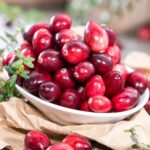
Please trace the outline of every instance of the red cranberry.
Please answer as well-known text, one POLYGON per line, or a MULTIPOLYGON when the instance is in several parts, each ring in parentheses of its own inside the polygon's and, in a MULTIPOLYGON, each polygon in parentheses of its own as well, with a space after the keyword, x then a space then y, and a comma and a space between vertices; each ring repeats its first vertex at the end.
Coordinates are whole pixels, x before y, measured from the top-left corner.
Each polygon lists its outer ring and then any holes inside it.
POLYGON ((131 87, 126 87, 128 88, 125 88, 123 92, 119 93, 112 98, 112 103, 113 101, 114 108, 117 112, 124 111, 131 109, 139 102, 139 98, 140 98, 139 94, 137 90, 131 87))
POLYGON ((14 52, 10 52, 6 54, 5 55, 2 61, 3 66, 8 66, 12 64, 12 61, 13 63, 16 58, 16 53, 14 52))
POLYGON ((111 30, 111 28, 107 26, 103 26, 103 27, 107 33, 109 41, 109 42, 108 46, 112 46, 116 44, 117 40, 117 36, 115 32, 114 32, 112 28, 111 30))
POLYGON ((33 37, 32 43, 33 45, 34 51, 38 54, 44 50, 45 50, 52 47, 53 45, 53 39, 52 35, 48 32, 49 31, 45 29, 41 29, 37 31, 36 31, 33 37))
POLYGON ((75 83, 73 79, 72 73, 69 69, 63 68, 59 70, 58 70, 55 75, 55 81, 59 84, 61 88, 65 89, 69 88, 73 88, 75 85, 75 83))
POLYGON ((66 143, 57 143, 59 144, 55 144, 47 148, 46 150, 75 150, 73 147, 66 143))
POLYGON ((24 79, 24 78, 18 75, 17 78, 17 79, 16 83, 21 86, 23 85, 24 79))
POLYGON ((37 131, 31 131, 27 133, 25 137, 25 142, 24 140, 26 148, 34 150, 44 150, 50 146, 51 144, 51 143, 47 135, 41 132, 37 131))
POLYGON ((125 82, 123 77, 120 72, 116 71, 112 71, 108 72, 107 74, 105 74, 103 78, 105 83, 106 89, 106 95, 109 97, 111 97, 116 94, 122 91, 123 91, 125 82))
POLYGON ((116 64, 120 62, 121 56, 121 52, 118 46, 114 45, 115 46, 109 47, 107 48, 105 54, 109 55, 112 59, 113 60, 113 64, 116 64))
POLYGON ((70 145, 76 149, 74 150, 92 150, 92 146, 90 142, 85 138, 81 136, 73 134, 67 136, 63 139, 63 143, 66 143, 70 145))
POLYGON ((74 109, 77 109, 79 106, 80 100, 80 96, 78 92, 74 89, 67 89, 62 93, 59 103, 60 105, 66 107, 74 109))
POLYGON ((150 27, 148 26, 142 26, 144 27, 140 27, 137 32, 138 37, 142 40, 148 41, 149 39, 150 41, 150 27))
POLYGON ((103 28, 93 21, 89 21, 86 26, 85 29, 84 35, 84 39, 85 43, 89 46, 92 51, 97 53, 101 52, 105 52, 105 50, 108 46, 108 36, 106 32, 103 28))
POLYGON ((31 57, 35 59, 36 61, 36 56, 34 52, 30 49, 25 49, 23 50, 22 51, 23 57, 31 57))
POLYGON ((149 100, 144 107, 150 116, 150 98, 149 100))
POLYGON ((66 61, 72 64, 77 64, 77 63, 85 61, 88 57, 90 53, 90 50, 88 46, 82 42, 80 41, 71 41, 73 42, 69 42, 64 45, 62 49, 62 54, 66 61))
POLYGON ((87 61, 83 62, 82 62, 76 65, 74 71, 73 76, 74 74, 74 76, 78 81, 83 82, 90 78, 94 73, 95 72, 95 68, 94 68, 93 64, 87 61))
POLYGON ((95 66, 96 72, 103 75, 104 74, 108 72, 112 69, 113 65, 113 63, 111 57, 107 56, 109 55, 103 54, 94 54, 90 57, 92 58, 90 59, 94 66, 95 66))
POLYGON ((85 87, 82 86, 78 88, 78 92, 82 101, 85 101, 87 98, 85 87))
POLYGON ((71 26, 72 22, 70 17, 66 14, 58 14, 54 16, 50 19, 50 27, 51 31, 55 32, 56 33, 64 29, 69 29, 71 26))
POLYGON ((86 93, 88 97, 92 97, 96 95, 104 95, 105 91, 105 84, 101 76, 99 75, 95 75, 87 82, 86 87, 86 93))
POLYGON ((109 112, 112 108, 112 104, 110 100, 106 97, 101 95, 96 95, 96 96, 89 98, 88 102, 89 106, 90 109, 95 112, 104 113, 109 112))
POLYGON ((60 88, 58 84, 54 82, 45 82, 41 84, 39 90, 39 94, 41 98, 50 102, 52 102, 56 101, 59 97, 61 92, 60 88))
POLYGON ((23 35, 24 39, 30 43, 32 43, 32 38, 33 40, 34 33, 40 29, 44 29, 42 28, 49 30, 49 24, 45 24, 47 23, 43 24, 45 23, 40 23, 33 25, 30 27, 28 29, 23 35))
POLYGON ((18 49, 22 51, 22 50, 27 49, 28 49, 32 50, 33 48, 31 44, 30 45, 27 41, 23 41, 25 42, 21 43, 18 49))
POLYGON ((59 52, 52 49, 48 49, 50 50, 46 50, 42 52, 41 52, 38 58, 38 62, 41 67, 48 71, 53 72, 54 72, 62 68, 63 66, 63 62, 61 56, 59 52))
POLYGON ((33 71, 29 76, 29 79, 25 79, 24 84, 25 89, 26 89, 31 93, 37 94, 38 91, 41 84, 45 82, 51 81, 51 77, 48 73, 43 71, 41 72, 37 71, 33 71))
POLYGON ((148 80, 145 74, 142 73, 137 71, 135 71, 130 74, 129 75, 127 79, 127 86, 130 86, 136 89, 137 89, 140 94, 144 94, 143 93, 146 89, 148 86, 148 80))
POLYGON ((58 47, 62 48, 64 44, 68 43, 67 42, 79 40, 79 38, 77 34, 73 31, 69 29, 64 29, 66 30, 63 30, 56 34, 55 37, 56 45, 57 43, 58 47))
POLYGON ((89 107, 88 101, 84 101, 81 106, 80 110, 90 112, 92 112, 90 108, 89 107))

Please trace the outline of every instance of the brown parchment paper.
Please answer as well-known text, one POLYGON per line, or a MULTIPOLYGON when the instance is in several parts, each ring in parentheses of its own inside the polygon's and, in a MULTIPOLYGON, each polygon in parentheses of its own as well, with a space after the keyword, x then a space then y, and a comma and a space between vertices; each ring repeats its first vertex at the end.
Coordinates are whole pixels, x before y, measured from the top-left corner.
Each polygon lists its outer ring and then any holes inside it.
MULTIPOLYGON (((0 103, 0 149, 5 148, 11 150, 11 149, 16 150, 23 150, 24 146, 24 137, 27 132, 31 130, 39 130, 45 133, 51 138, 53 143, 58 142, 65 136, 73 132, 84 136, 90 139, 90 140, 98 142, 99 144, 97 147, 100 147, 100 143, 101 144, 106 146, 112 149, 119 150, 130 150, 133 143, 130 137, 130 133, 124 131, 127 129, 134 127, 138 136, 138 138, 141 143, 150 144, 150 117, 144 109, 139 112, 130 118, 129 120, 117 122, 118 123, 110 124, 77 125, 65 126, 61 126, 50 121, 41 113, 35 108, 21 99, 15 98, 11 98, 10 101, 0 103)), ((96 148, 99 149, 106 149, 104 148, 96 148)))

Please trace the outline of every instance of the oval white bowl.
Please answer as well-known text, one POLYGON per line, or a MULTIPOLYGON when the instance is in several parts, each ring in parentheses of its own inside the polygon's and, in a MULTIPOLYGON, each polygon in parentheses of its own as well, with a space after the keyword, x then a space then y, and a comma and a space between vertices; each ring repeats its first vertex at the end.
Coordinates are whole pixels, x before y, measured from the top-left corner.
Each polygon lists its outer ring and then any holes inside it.
MULTIPOLYGON (((19 91, 21 95, 22 95, 32 104, 50 119, 50 120, 59 124, 65 125, 76 124, 89 124, 108 123, 112 123, 123 120, 124 119, 132 115, 137 112, 144 107, 149 98, 149 92, 148 87, 140 97, 139 103, 132 109, 122 112, 104 113, 100 113, 86 112, 63 107, 43 100, 31 94, 25 90, 25 89, 18 85, 16 85, 17 90, 19 91)), ((127 70, 130 72, 132 72, 134 70, 128 67, 127 66, 127 70)))

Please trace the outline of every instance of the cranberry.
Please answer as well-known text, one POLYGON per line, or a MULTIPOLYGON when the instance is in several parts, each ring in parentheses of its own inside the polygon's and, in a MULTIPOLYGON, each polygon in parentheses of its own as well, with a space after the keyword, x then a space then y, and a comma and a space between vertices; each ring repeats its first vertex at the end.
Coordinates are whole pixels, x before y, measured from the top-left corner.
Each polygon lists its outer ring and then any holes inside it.
POLYGON ((92 112, 90 108, 89 107, 88 101, 84 101, 81 106, 80 110, 90 112, 92 112))
POLYGON ((91 61, 94 65, 97 73, 102 74, 102 75, 108 72, 112 69, 113 65, 113 63, 111 57, 105 54, 93 54, 91 57, 90 61, 91 59, 91 61))
POLYGON ((74 109, 77 109, 79 106, 80 100, 80 96, 78 92, 74 89, 67 89, 62 93, 59 103, 60 105, 66 107, 74 109))
POLYGON ((47 135, 41 132, 37 131, 31 131, 27 133, 25 137, 25 145, 27 149, 38 150, 44 150, 51 145, 51 143, 47 135))
POLYGON ((105 91, 105 84, 101 76, 99 75, 95 75, 87 82, 86 87, 86 93, 88 97, 92 97, 96 95, 104 95, 105 91))
POLYGON ((46 82, 51 81, 51 77, 47 72, 41 71, 42 72, 37 71, 33 71, 31 74, 30 72, 29 79, 25 79, 24 84, 25 89, 27 89, 30 93, 37 94, 38 91, 41 84, 42 83, 46 82))
POLYGON ((94 73, 95 72, 95 68, 94 68, 93 64, 87 61, 83 62, 82 62, 76 65, 74 71, 73 76, 74 74, 74 76, 78 81, 83 82, 90 78, 94 73))
POLYGON ((48 71, 53 72, 54 72, 62 68, 63 66, 63 62, 61 56, 59 52, 52 49, 48 49, 50 50, 46 50, 42 52, 41 52, 38 58, 38 62, 42 68, 43 68, 48 71))
POLYGON ((149 100, 144 107, 150 116, 150 100, 149 100))
POLYGON ((73 147, 66 143, 57 143, 59 144, 55 144, 47 148, 46 150, 75 150, 73 147))
POLYGON ((139 98, 140 98, 139 94, 137 90, 131 87, 126 87, 128 88, 125 88, 123 92, 119 93, 112 98, 112 103, 113 101, 114 108, 117 112, 124 111, 131 109, 139 102, 139 98))
POLYGON ((66 30, 63 30, 56 34, 55 37, 56 45, 57 43, 58 47, 62 48, 64 44, 68 43, 67 42, 79 40, 79 38, 77 34, 73 31, 69 29, 64 29, 66 30))
POLYGON ((33 40, 34 33, 40 29, 44 29, 42 28, 49 30, 49 24, 43 23, 39 23, 34 25, 33 25, 30 27, 28 29, 23 35, 24 39, 30 43, 32 43, 32 38, 33 40))
POLYGON ((62 54, 66 61, 72 64, 75 64, 85 61, 88 57, 90 53, 90 50, 88 46, 82 42, 80 41, 71 41, 73 42, 69 42, 64 45, 62 49, 62 54))
POLYGON ((32 45, 27 42, 28 41, 23 41, 23 43, 21 43, 18 49, 22 51, 22 50, 27 49, 33 50, 31 49, 33 49, 32 45))
POLYGON ((113 60, 113 64, 116 64, 120 62, 121 56, 121 52, 118 46, 114 45, 115 46, 108 47, 106 50, 105 54, 109 55, 112 59, 113 60))
POLYGON ((123 77, 120 72, 116 71, 112 71, 108 72, 107 74, 105 74, 103 78, 105 83, 106 89, 106 95, 109 97, 111 97, 116 94, 120 92, 124 89, 124 86, 125 82, 123 77))
POLYGON ((117 40, 117 36, 115 32, 114 32, 112 28, 111 30, 111 28, 107 26, 103 26, 103 27, 107 33, 109 41, 109 42, 108 46, 112 46, 116 44, 117 40))
POLYGON ((150 39, 150 27, 148 26, 142 26, 144 27, 140 27, 137 32, 138 37, 142 40, 147 41, 149 41, 150 39))
POLYGON ((85 101, 87 98, 85 87, 82 86, 78 88, 78 92, 82 101, 85 101))
POLYGON ((106 97, 101 95, 96 95, 96 96, 89 98, 88 102, 89 106, 90 109, 95 112, 104 113, 109 112, 112 108, 112 104, 110 100, 106 97))
POLYGON ((56 33, 64 29, 69 29, 70 28, 72 23, 71 18, 66 14, 61 14, 63 13, 59 14, 58 14, 54 16, 50 19, 50 27, 51 31, 55 32, 56 33))
POLYGON ((39 90, 39 94, 41 98, 50 102, 52 102, 56 101, 59 97, 61 92, 60 88, 58 84, 54 82, 45 82, 41 84, 39 90))
POLYGON ((18 75, 17 78, 17 79, 16 83, 21 86, 23 85, 24 79, 24 78, 18 75))
POLYGON ((25 49, 23 50, 22 51, 23 57, 31 57, 35 59, 36 61, 36 56, 34 52, 30 49, 25 49))
POLYGON ((105 50, 108 46, 108 36, 106 32, 103 28, 93 21, 89 21, 86 26, 85 29, 84 35, 84 39, 85 43, 89 46, 92 51, 97 53, 101 52, 105 52, 105 50))
POLYGON ((127 79, 127 86, 129 86, 133 87, 138 90, 139 93, 142 94, 143 94, 143 93, 146 89, 148 86, 148 80, 145 74, 142 73, 137 71, 135 71, 130 74, 129 75, 127 79))
POLYGON ((59 70, 58 70, 55 75, 55 81, 59 84, 61 88, 65 89, 69 88, 73 88, 75 85, 75 83, 73 79, 72 73, 69 69, 63 68, 59 70))
POLYGON ((32 43, 33 45, 34 51, 38 54, 44 50, 52 47, 53 45, 53 39, 52 35, 48 32, 49 31, 45 29, 41 29, 37 31, 36 31, 33 37, 32 43))
POLYGON ((67 136, 63 139, 63 143, 66 143, 72 146, 72 148, 73 146, 75 150, 92 150, 92 146, 90 142, 85 138, 81 136, 73 134, 67 136))

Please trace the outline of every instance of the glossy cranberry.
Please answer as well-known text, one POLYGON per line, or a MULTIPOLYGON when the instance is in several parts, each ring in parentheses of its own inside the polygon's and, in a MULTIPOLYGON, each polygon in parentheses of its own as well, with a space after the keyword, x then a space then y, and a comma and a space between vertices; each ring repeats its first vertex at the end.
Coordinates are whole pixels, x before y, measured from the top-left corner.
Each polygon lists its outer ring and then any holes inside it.
POLYGON ((72 22, 70 17, 66 14, 61 13, 59 14, 58 14, 54 16, 50 19, 50 27, 51 31, 55 32, 56 33, 64 29, 69 29, 71 26, 72 22))
POLYGON ((41 71, 42 72, 37 71, 33 71, 31 74, 30 72, 29 79, 25 79, 24 84, 25 89, 26 89, 31 93, 37 94, 38 91, 41 84, 45 82, 51 81, 51 77, 47 72, 41 71))
POLYGON ((88 46, 82 42, 80 41, 71 41, 73 42, 69 42, 64 45, 62 49, 62 54, 66 61, 72 64, 75 64, 85 61, 88 57, 90 53, 90 50, 88 46))
POLYGON ((89 98, 88 102, 89 106, 90 109, 95 112, 104 113, 109 112, 112 108, 112 103, 107 97, 100 95, 96 95, 96 96, 89 98))
POLYGON ((65 68, 61 68, 63 69, 58 70, 55 75, 55 81, 59 84, 61 88, 65 89, 69 88, 73 88, 75 86, 75 82, 74 82, 71 70, 65 68))
POLYGON ((27 30, 23 35, 24 39, 30 43, 32 43, 32 38, 33 40, 34 33, 40 29, 45 29, 49 30, 49 24, 43 23, 38 23, 34 25, 33 25, 27 29, 27 30))
POLYGON ((92 62, 95 67, 97 73, 101 74, 102 75, 108 72, 112 69, 113 65, 113 63, 111 57, 105 54, 93 54, 91 57, 90 61, 92 62))
POLYGON ((47 148, 46 150, 75 150, 73 147, 66 143, 57 143, 59 144, 55 144, 47 148))
POLYGON ((88 97, 92 97, 96 95, 104 95, 105 91, 105 84, 101 76, 99 75, 95 75, 87 82, 86 87, 86 93, 88 97))
POLYGON ((40 55, 38 57, 38 62, 41 67, 50 72, 54 72, 62 68, 63 66, 63 62, 61 57, 60 52, 56 51, 52 49, 48 49, 50 50, 46 50, 40 53, 40 55))
POLYGON ((121 52, 118 46, 114 45, 115 46, 108 47, 106 50, 105 54, 111 57, 114 65, 120 62, 121 56, 121 52))
POLYGON ((144 107, 150 116, 150 98, 149 100, 144 107))
POLYGON ((51 34, 50 34, 48 30, 44 29, 39 29, 41 30, 36 31, 33 37, 32 43, 34 51, 38 54, 42 52, 42 51, 52 47, 53 45, 53 38, 51 34))
POLYGON ((16 53, 14 52, 10 52, 6 54, 5 54, 2 61, 3 66, 8 66, 12 64, 12 61, 13 63, 16 58, 16 53))
POLYGON ((116 44, 117 40, 117 36, 115 32, 114 32, 112 28, 111 30, 111 28, 107 26, 103 26, 103 27, 107 33, 109 41, 109 42, 108 46, 112 46, 116 44))
POLYGON ((139 102, 139 98, 140 98, 139 94, 137 90, 131 87, 126 87, 128 88, 125 88, 123 92, 119 93, 112 98, 113 105, 115 110, 118 112, 125 111, 131 109, 139 102))
POLYGON ((66 143, 72 146, 72 148, 73 146, 75 150, 92 150, 92 146, 90 142, 85 138, 81 136, 73 134, 67 136, 63 139, 63 143, 66 143))
POLYGON ((51 143, 47 135, 39 131, 31 131, 27 133, 25 137, 25 141, 24 141, 26 148, 34 150, 44 150, 50 146, 51 144, 51 143))
POLYGON ((20 45, 18 49, 22 51, 22 50, 27 49, 28 49, 32 50, 33 48, 31 44, 26 41, 23 41, 20 45))
POLYGON ((23 50, 22 51, 23 57, 31 57, 35 59, 36 61, 36 56, 34 52, 32 51, 34 50, 29 49, 25 49, 23 50))
POLYGON ((64 29, 66 30, 63 30, 56 34, 55 37, 56 45, 57 43, 58 47, 62 48, 64 44, 68 43, 67 42, 79 40, 79 38, 77 34, 73 31, 69 29, 64 29))
POLYGON ((61 93, 61 92, 60 88, 58 84, 54 82, 45 82, 41 84, 39 90, 39 94, 41 98, 50 102, 52 102, 56 101, 59 97, 61 93))
POLYGON ((16 83, 21 86, 23 85, 24 79, 24 78, 18 75, 17 78, 16 83))
POLYGON ((85 87, 82 86, 78 88, 78 92, 80 96, 81 100, 81 101, 85 101, 87 98, 85 87))
POLYGON ((86 26, 85 28, 84 37, 84 41, 90 48, 93 52, 97 53, 101 52, 105 52, 105 50, 108 46, 108 36, 106 32, 103 28, 93 21, 89 21, 86 26))
POLYGON ((89 107, 88 101, 87 100, 83 102, 81 106, 80 110, 90 112, 92 112, 90 108, 89 107))
POLYGON ((144 94, 143 93, 146 89, 148 86, 148 80, 145 74, 142 73, 137 71, 135 71, 130 74, 129 75, 127 79, 127 86, 130 86, 136 89, 137 89, 140 94, 144 94))
POLYGON ((90 78, 95 72, 95 68, 94 68, 93 64, 87 61, 83 62, 82 62, 76 65, 74 71, 73 76, 74 74, 74 76, 78 81, 83 82, 90 78))
POLYGON ((68 89, 64 90, 60 98, 59 104, 62 106, 74 109, 77 109, 79 107, 80 101, 80 96, 78 92, 74 89, 68 89))
POLYGON ((120 72, 116 71, 112 71, 108 72, 107 74, 105 74, 103 78, 105 83, 106 89, 106 95, 109 97, 111 97, 116 94, 122 91, 123 91, 125 82, 123 77, 120 72))

